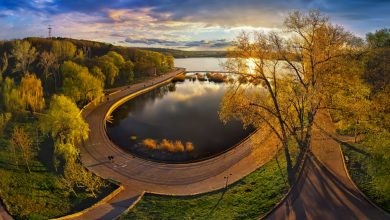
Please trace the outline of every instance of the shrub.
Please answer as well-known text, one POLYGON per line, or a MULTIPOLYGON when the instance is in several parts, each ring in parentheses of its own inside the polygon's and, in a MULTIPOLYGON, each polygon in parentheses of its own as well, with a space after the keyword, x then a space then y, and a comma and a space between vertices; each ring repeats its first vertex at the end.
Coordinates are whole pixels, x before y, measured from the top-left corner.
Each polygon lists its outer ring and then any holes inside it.
POLYGON ((189 152, 193 151, 194 150, 194 146, 192 142, 187 142, 186 145, 186 151, 189 152))
POLYGON ((144 139, 142 142, 142 146, 143 145, 148 148, 153 149, 157 149, 158 146, 156 140, 150 138, 146 138, 148 139, 144 139))
POLYGON ((227 78, 228 77, 220 73, 207 73, 208 80, 211 82, 220 83, 225 82, 227 78))
POLYGON ((170 152, 175 152, 175 145, 170 141, 166 139, 163 139, 161 143, 160 142, 159 147, 160 149, 164 149, 170 152))
POLYGON ((178 140, 177 139, 174 143, 175 147, 175 152, 184 152, 185 148, 184 150, 184 146, 182 142, 178 140))
POLYGON ((184 82, 186 77, 184 74, 178 74, 180 75, 176 75, 172 80, 172 82, 184 82))

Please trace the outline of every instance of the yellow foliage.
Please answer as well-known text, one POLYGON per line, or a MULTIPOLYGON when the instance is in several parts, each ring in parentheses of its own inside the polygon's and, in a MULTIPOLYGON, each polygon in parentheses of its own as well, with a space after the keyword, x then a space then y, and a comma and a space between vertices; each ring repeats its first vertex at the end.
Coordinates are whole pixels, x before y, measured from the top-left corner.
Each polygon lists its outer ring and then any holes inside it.
POLYGON ((174 143, 175 147, 175 151, 178 152, 184 152, 185 148, 184 150, 184 146, 182 142, 178 140, 177 139, 174 143))
POLYGON ((146 138, 148 139, 144 139, 142 142, 142 146, 143 145, 148 148, 153 149, 157 149, 158 145, 157 146, 157 141, 153 139, 149 138, 146 138))
POLYGON ((194 146, 192 142, 187 142, 186 145, 186 151, 189 152, 193 151, 194 150, 194 146))
POLYGON ((175 147, 173 143, 170 141, 166 139, 163 139, 161 143, 159 145, 159 149, 163 149, 167 150, 171 152, 174 152, 175 151, 175 147))
POLYGON ((194 146, 192 142, 187 142, 185 146, 184 145, 180 140, 172 141, 171 141, 167 139, 163 139, 159 144, 155 139, 149 138, 142 140, 142 145, 150 149, 159 150, 165 150, 171 152, 186 152, 184 151, 190 152, 194 150, 194 146))

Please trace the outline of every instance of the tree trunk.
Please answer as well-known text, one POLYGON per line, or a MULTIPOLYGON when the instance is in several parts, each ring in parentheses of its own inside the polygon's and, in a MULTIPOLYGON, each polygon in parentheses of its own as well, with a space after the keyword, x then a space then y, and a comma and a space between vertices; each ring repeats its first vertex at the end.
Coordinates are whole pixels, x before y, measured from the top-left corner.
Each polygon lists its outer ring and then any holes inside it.
POLYGON ((295 173, 293 171, 293 167, 290 153, 288 148, 288 144, 286 140, 285 140, 282 142, 286 159, 287 170, 288 178, 288 182, 291 187, 295 181, 295 173))

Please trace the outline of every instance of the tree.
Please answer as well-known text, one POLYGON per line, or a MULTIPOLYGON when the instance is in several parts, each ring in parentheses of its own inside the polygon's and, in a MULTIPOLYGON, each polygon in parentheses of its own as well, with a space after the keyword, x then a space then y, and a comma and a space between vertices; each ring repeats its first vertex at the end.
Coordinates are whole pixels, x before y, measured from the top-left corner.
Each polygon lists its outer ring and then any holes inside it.
POLYGON ((68 192, 70 192, 77 196, 77 189, 84 189, 88 193, 90 197, 96 198, 99 190, 107 185, 97 176, 88 171, 83 167, 80 164, 67 162, 65 166, 63 177, 59 182, 61 187, 68 192))
POLYGON ((367 39, 368 45, 367 52, 362 59, 364 66, 364 72, 362 77, 367 85, 368 84, 371 90, 370 96, 372 109, 371 108, 370 122, 373 126, 371 129, 376 132, 383 129, 390 130, 390 117, 388 117, 390 110, 390 89, 390 63, 387 61, 390 60, 390 29, 382 29, 372 33, 367 33, 367 39))
POLYGON ((42 71, 42 75, 43 74, 41 78, 43 81, 45 85, 46 89, 47 89, 48 80, 50 76, 54 76, 54 80, 56 81, 56 77, 55 73, 57 68, 57 59, 54 53, 45 51, 41 53, 39 57, 39 61, 38 66, 41 67, 42 71))
POLYGON ((63 73, 65 77, 63 84, 63 91, 65 95, 69 97, 78 104, 80 102, 84 104, 96 98, 103 96, 103 83, 98 79, 89 73, 88 68, 79 65, 70 61, 65 61, 61 68, 63 73))
POLYGON ((251 35, 244 32, 237 39, 236 46, 232 52, 233 57, 228 60, 226 66, 230 71, 239 73, 249 81, 261 83, 251 86, 238 82, 228 91, 223 99, 220 115, 221 119, 225 122, 231 118, 241 119, 246 125, 251 124, 259 128, 267 125, 281 142, 286 159, 289 183, 294 184, 295 176, 310 145, 312 129, 316 113, 322 106, 327 90, 325 83, 330 76, 331 71, 337 64, 337 59, 345 55, 349 44, 350 35, 340 27, 331 24, 328 19, 316 11, 311 11, 307 14, 296 11, 288 15, 284 23, 285 30, 284 34, 274 32, 267 34, 257 32, 251 35), (298 144, 298 154, 294 165, 289 142, 291 138, 298 144), (274 59, 269 58, 273 53, 274 59), (284 36, 289 36, 288 40, 284 36))
POLYGON ((368 43, 370 48, 379 48, 390 47, 390 30, 389 28, 386 28, 378 30, 374 33, 369 33, 366 35, 366 39, 368 43))
POLYGON ((356 143, 359 135, 366 132, 371 127, 369 122, 372 108, 372 102, 370 99, 370 95, 371 91, 368 85, 361 79, 364 68, 364 63, 352 56, 351 57, 347 57, 338 60, 339 64, 343 64, 337 67, 336 71, 333 71, 330 79, 326 82, 328 90, 327 93, 331 94, 326 101, 326 104, 336 123, 339 129, 354 135, 356 143))
POLYGON ((5 128, 9 125, 8 124, 12 117, 12 114, 7 112, 4 113, 0 112, 0 137, 2 137, 4 133, 3 133, 5 128))
POLYGON ((58 41, 60 40, 55 40, 52 45, 51 52, 58 58, 60 62, 74 58, 76 51, 76 46, 72 43, 68 41, 64 40, 58 41))
POLYGON ((8 66, 8 56, 6 52, 5 51, 1 59, 0 75, 0 83, 2 82, 3 78, 3 73, 7 70, 8 66))
POLYGON ((43 133, 50 134, 54 141, 55 142, 54 147, 54 162, 58 156, 61 156, 64 160, 68 162, 75 161, 78 156, 78 150, 75 145, 78 141, 85 140, 88 138, 89 128, 88 124, 83 120, 79 113, 79 110, 74 102, 69 98, 63 95, 54 95, 51 100, 49 109, 45 115, 41 116, 39 121, 39 125, 43 133))
POLYGON ((102 56, 97 59, 97 62, 99 67, 105 76, 106 80, 106 85, 111 86, 114 84, 115 80, 119 73, 119 70, 117 66, 113 63, 112 59, 108 56, 102 56))
POLYGON ((12 78, 6 77, 3 83, 2 84, 1 91, 2 91, 0 95, 1 95, 4 110, 8 112, 15 112, 19 111, 24 108, 23 102, 20 98, 20 94, 19 90, 15 85, 14 81, 12 78))
POLYGON ((16 161, 17 161, 16 151, 20 151, 22 157, 26 167, 27 167, 29 173, 31 173, 30 166, 31 161, 33 157, 32 144, 32 140, 30 136, 21 128, 17 127, 16 126, 13 130, 12 136, 10 142, 12 147, 12 151, 15 157, 16 161))
POLYGON ((35 74, 31 74, 27 73, 22 79, 19 88, 20 98, 24 104, 25 105, 25 109, 29 109, 32 113, 35 112, 39 112, 43 110, 44 106, 43 90, 40 79, 36 78, 35 74))
POLYGON ((15 59, 15 65, 14 72, 16 72, 20 71, 23 73, 27 73, 29 69, 31 63, 36 59, 37 53, 35 47, 32 47, 30 43, 27 41, 21 41, 17 40, 14 44, 13 48, 11 52, 11 56, 15 59))
POLYGON ((105 82, 105 76, 99 67, 95 66, 94 66, 90 69, 90 73, 95 77, 103 82, 105 82))
POLYGON ((129 83, 133 81, 134 79, 134 64, 129 60, 128 59, 122 66, 120 70, 120 76, 123 81, 129 83))
POLYGON ((112 63, 114 63, 114 64, 118 69, 122 67, 122 66, 125 62, 124 58, 121 55, 114 51, 109 51, 105 56, 109 57, 110 58, 112 63))

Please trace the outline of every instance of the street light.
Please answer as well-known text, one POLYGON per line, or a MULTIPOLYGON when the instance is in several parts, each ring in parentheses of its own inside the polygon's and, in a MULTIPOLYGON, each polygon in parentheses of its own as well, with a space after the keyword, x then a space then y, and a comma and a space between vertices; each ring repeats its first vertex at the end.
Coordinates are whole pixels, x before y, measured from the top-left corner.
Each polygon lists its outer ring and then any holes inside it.
POLYGON ((226 179, 225 186, 225 190, 227 188, 228 184, 229 177, 233 175, 231 173, 228 175, 224 176, 224 179, 226 179))

